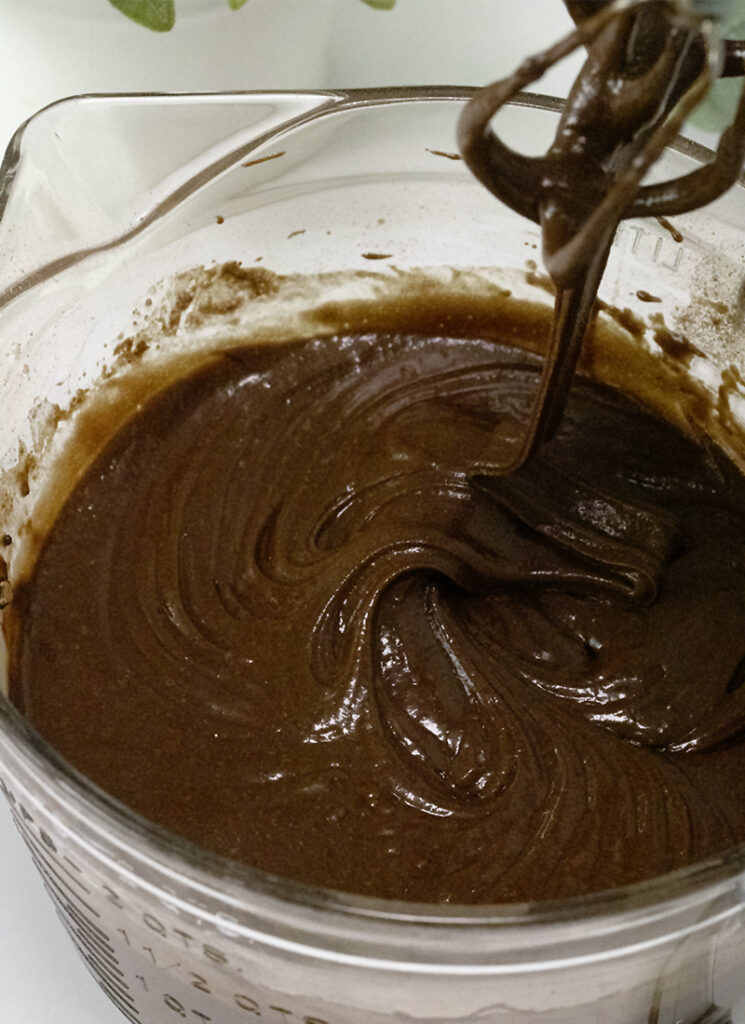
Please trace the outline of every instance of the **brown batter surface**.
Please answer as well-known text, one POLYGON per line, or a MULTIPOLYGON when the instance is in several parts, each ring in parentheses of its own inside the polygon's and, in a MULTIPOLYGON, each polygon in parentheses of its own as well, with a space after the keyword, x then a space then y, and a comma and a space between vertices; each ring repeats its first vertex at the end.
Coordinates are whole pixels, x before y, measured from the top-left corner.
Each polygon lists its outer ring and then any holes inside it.
POLYGON ((520 437, 536 390, 540 362, 530 354, 497 340, 390 331, 237 349, 157 395, 115 437, 71 495, 14 603, 21 631, 14 650, 13 699, 54 747, 97 784, 146 817, 211 849, 275 873, 351 892, 424 901, 521 901, 596 891, 664 873, 745 841, 745 483, 735 468, 622 395, 586 379, 576 381, 559 434, 524 468, 505 478, 489 472, 488 460, 520 437))

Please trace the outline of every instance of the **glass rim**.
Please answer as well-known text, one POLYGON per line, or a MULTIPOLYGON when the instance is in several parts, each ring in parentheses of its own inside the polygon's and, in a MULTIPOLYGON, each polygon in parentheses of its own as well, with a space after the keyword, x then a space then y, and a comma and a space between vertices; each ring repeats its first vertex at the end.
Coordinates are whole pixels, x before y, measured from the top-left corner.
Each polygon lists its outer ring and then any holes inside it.
MULTIPOLYGON (((53 774, 52 781, 63 786, 66 796, 73 799, 83 816, 92 814, 104 827, 116 826, 122 838, 137 837, 161 866, 176 867, 183 877, 204 886, 205 876, 216 895, 226 882, 247 896, 259 897, 315 912, 403 926, 485 929, 571 924, 606 917, 617 918, 697 894, 745 874, 745 842, 719 854, 662 875, 617 888, 563 898, 517 903, 473 904, 437 904, 368 897, 308 884, 258 869, 216 853, 149 821, 105 792, 71 765, 28 723, 4 693, 0 692, 0 735, 39 771, 53 774)), ((252 141, 251 150, 292 127, 344 110, 414 101, 466 101, 478 91, 478 87, 436 85, 330 90, 285 90, 176 93, 90 93, 67 97, 48 104, 21 125, 13 135, 0 165, 0 221, 17 168, 26 128, 54 106, 82 101, 95 103, 127 100, 171 104, 202 99, 209 104, 235 99, 264 100, 270 96, 303 96, 329 99, 307 113, 296 116, 252 141)), ((525 91, 508 104, 556 113, 563 109, 563 99, 525 91)), ((711 150, 692 140, 680 137, 669 147, 703 164, 714 155, 711 150)), ((40 284, 59 268, 59 260, 38 269, 22 290, 40 284)), ((103 248, 112 249, 133 235, 128 234, 76 255, 81 259, 103 248)), ((0 297, 0 307, 17 296, 17 291, 0 297)), ((745 175, 737 183, 744 188, 745 175)))
MULTIPOLYGON (((0 223, 4 216, 11 188, 18 171, 26 132, 49 111, 63 105, 92 104, 129 101, 167 106, 188 102, 201 101, 208 105, 226 101, 266 101, 267 97, 293 97, 318 98, 319 104, 254 137, 250 141, 220 158, 217 163, 206 166, 198 176, 180 185, 177 200, 181 201, 204 183, 204 173, 215 174, 287 131, 302 126, 328 114, 363 108, 413 102, 467 101, 480 89, 476 86, 423 85, 366 88, 315 90, 239 90, 220 92, 185 92, 173 93, 145 92, 83 93, 60 98, 44 106, 20 125, 11 137, 0 161, 0 223)), ((139 234, 164 212, 159 204, 132 228, 106 241, 66 255, 33 269, 0 293, 0 311, 23 292, 88 257, 116 247, 139 234)), ((564 99, 545 94, 522 91, 511 99, 505 106, 528 108, 560 114, 564 99)), ((715 155, 709 148, 679 135, 670 148, 700 163, 707 163, 715 155)), ((738 179, 738 184, 745 186, 745 170, 738 179)))

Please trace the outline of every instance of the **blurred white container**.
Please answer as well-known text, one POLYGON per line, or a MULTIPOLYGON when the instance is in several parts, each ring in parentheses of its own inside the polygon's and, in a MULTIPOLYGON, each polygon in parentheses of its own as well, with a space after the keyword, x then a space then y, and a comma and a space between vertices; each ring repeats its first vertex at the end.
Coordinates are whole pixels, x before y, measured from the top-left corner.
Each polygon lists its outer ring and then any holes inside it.
POLYGON ((231 11, 226 0, 176 0, 176 25, 169 33, 153 32, 129 20, 105 0, 0 0, 0 97, 0 150, 20 123, 43 106, 62 97, 89 92, 169 92, 253 89, 305 88, 315 86, 325 77, 327 44, 335 0, 250 0, 240 11, 231 11))
MULTIPOLYGON (((344 88, 417 84, 481 85, 507 73, 522 57, 551 42, 572 25, 561 0, 532 0, 518 7, 513 0, 399 0, 392 11, 377 11, 358 0, 249 0, 239 11, 231 11, 226 0, 176 0, 176 25, 169 33, 152 32, 130 21, 105 0, 0 0, 0 153, 19 124, 48 103, 63 97, 94 92, 161 92, 344 88)), ((563 96, 578 67, 579 54, 535 85, 535 90, 563 96)))

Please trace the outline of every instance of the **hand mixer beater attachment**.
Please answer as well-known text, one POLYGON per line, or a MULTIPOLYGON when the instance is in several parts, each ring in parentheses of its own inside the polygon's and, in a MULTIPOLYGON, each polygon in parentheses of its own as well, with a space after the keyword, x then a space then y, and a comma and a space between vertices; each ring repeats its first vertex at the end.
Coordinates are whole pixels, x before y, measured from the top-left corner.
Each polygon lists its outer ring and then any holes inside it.
POLYGON ((537 395, 524 432, 509 431, 508 457, 485 453, 483 471, 503 474, 520 468, 559 426, 614 234, 621 219, 642 216, 660 217, 684 213, 712 201, 735 182, 745 159, 745 86, 742 91, 733 123, 722 133, 713 162, 679 178, 655 184, 641 184, 644 177, 719 75, 745 75, 745 41, 718 41, 712 8, 702 12, 700 3, 667 0, 565 0, 576 25, 574 31, 545 51, 526 59, 513 74, 480 90, 464 109, 458 124, 458 140, 465 162, 479 181, 513 210, 541 225, 544 264, 556 288, 553 319, 537 395), (500 107, 582 44, 588 48, 586 60, 570 92, 552 144, 542 157, 529 157, 516 152, 500 139, 490 122, 500 107))

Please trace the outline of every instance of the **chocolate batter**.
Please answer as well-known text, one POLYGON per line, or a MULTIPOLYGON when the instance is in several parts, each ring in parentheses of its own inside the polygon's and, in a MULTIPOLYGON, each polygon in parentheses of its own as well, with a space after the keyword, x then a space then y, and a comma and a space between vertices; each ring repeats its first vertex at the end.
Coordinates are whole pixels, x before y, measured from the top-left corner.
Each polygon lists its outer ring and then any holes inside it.
POLYGON ((16 593, 12 698, 50 743, 91 779, 142 815, 204 846, 280 875, 358 893, 423 901, 518 901, 591 892, 657 875, 745 842, 745 482, 733 466, 626 397, 586 378, 576 380, 558 434, 522 469, 506 477, 492 470, 526 429, 541 362, 514 344, 519 325, 504 318, 494 336, 387 326, 371 332, 236 349, 158 394, 118 433, 75 489, 44 544, 32 576, 16 593))
POLYGON ((586 379, 571 385, 616 225, 626 215, 668 215, 708 202, 736 178, 745 150, 745 97, 711 167, 672 182, 642 186, 642 179, 712 78, 699 19, 665 3, 587 14, 581 1, 568 3, 578 31, 473 98, 460 117, 459 142, 468 166, 500 199, 541 225, 546 267, 558 290, 544 364, 523 348, 525 323, 503 318, 486 334, 379 323, 366 333, 236 349, 156 396, 112 441, 68 500, 14 604, 12 697, 40 732, 82 772, 140 814, 211 849, 274 873, 355 893, 433 902, 524 901, 592 892, 659 875, 745 841, 745 482, 735 467, 623 395, 586 379), (527 159, 502 144, 490 124, 496 109, 555 61, 585 42, 590 51, 546 156, 527 159))

